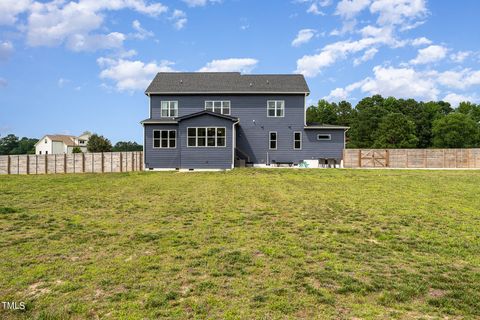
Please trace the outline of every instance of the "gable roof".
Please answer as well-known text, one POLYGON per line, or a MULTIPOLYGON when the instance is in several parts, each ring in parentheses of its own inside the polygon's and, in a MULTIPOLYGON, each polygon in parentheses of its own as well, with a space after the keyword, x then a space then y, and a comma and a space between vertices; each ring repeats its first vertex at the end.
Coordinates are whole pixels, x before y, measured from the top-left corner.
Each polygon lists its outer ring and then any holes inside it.
POLYGON ((58 142, 63 142, 65 145, 70 146, 75 146, 75 136, 67 135, 60 135, 56 134, 58 135, 46 135, 39 140, 35 145, 36 145, 48 137, 50 140, 58 142))
POLYGON ((310 91, 303 75, 299 74, 268 74, 244 75, 238 72, 159 72, 155 77, 146 90, 145 94, 189 94, 218 93, 222 94, 229 93, 233 94, 237 93, 244 94, 275 93, 284 93, 309 94, 310 91))
POLYGON ((187 119, 196 117, 204 115, 210 115, 215 117, 222 118, 235 122, 237 122, 238 118, 232 116, 226 115, 221 114, 209 111, 204 110, 202 111, 190 114, 175 118, 157 119, 146 119, 140 122, 142 124, 176 124, 179 122, 187 119))

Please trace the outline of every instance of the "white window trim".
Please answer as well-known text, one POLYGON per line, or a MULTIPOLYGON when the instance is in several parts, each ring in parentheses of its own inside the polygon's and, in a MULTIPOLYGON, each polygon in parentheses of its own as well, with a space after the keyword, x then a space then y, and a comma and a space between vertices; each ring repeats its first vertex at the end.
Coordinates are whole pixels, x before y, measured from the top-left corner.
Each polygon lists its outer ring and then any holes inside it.
POLYGON ((318 134, 316 135, 317 141, 330 141, 331 139, 331 134, 318 134), (328 139, 319 139, 318 136, 320 135, 324 135, 328 136, 328 139))
POLYGON ((177 130, 154 129, 152 132, 152 148, 155 149, 176 149, 177 147, 177 130), (167 131, 167 147, 162 147, 162 131, 167 131), (174 139, 170 139, 170 132, 173 131, 175 132, 175 147, 170 147, 170 140, 172 140, 174 139), (158 139, 160 142, 159 147, 155 147, 155 131, 160 132, 160 138, 158 139))
POLYGON ((276 118, 281 118, 285 117, 285 101, 283 100, 267 100, 267 117, 276 118), (275 113, 275 115, 274 116, 270 116, 269 113, 269 106, 270 102, 274 102, 275 104, 275 109, 274 107, 275 113), (277 108, 277 103, 278 103, 281 102, 283 107, 283 109, 282 116, 276 116, 277 112, 278 106, 277 108))
POLYGON ((214 127, 210 126, 208 127, 187 127, 186 137, 187 139, 186 144, 187 142, 187 148, 226 148, 227 146, 226 140, 227 138, 227 134, 226 127, 214 127), (217 146, 217 140, 218 136, 217 135, 217 130, 219 129, 224 129, 225 133, 224 140, 225 138, 225 145, 223 146, 217 146), (198 129, 201 128, 206 130, 205 134, 205 146, 198 146, 198 129), (215 146, 208 146, 208 129, 213 129, 211 128, 215 129, 215 138, 214 136, 215 142, 215 146), (190 129, 195 129, 195 146, 190 146, 188 141, 191 136, 188 135, 189 128, 190 129))
POLYGON ((229 100, 206 100, 204 104, 204 110, 207 110, 207 103, 209 102, 213 103, 212 104, 213 109, 211 112, 215 112, 213 110, 215 110, 214 107, 215 102, 220 102, 221 104, 221 113, 219 114, 227 115, 231 115, 231 110, 232 106, 231 105, 231 101, 229 100), (229 112, 228 114, 223 112, 225 102, 228 102, 229 104, 229 112))
POLYGON ((178 101, 173 101, 175 100, 169 101, 165 101, 165 100, 160 102, 160 117, 163 118, 167 118, 178 117, 178 101), (164 102, 168 103, 168 109, 167 107, 168 116, 163 116, 162 113, 162 106, 164 102), (177 108, 172 109, 171 106, 172 103, 175 103, 176 107, 177 108), (174 110, 174 115, 172 116, 170 116, 172 110, 174 110))
POLYGON ((269 150, 277 150, 278 146, 278 135, 277 131, 269 131, 268 135, 269 145, 268 143, 269 150), (274 140, 271 139, 271 133, 275 133, 275 135, 276 139, 274 140), (271 142, 274 141, 275 141, 275 148, 271 148, 271 142))
POLYGON ((303 133, 300 131, 294 131, 293 134, 293 149, 296 150, 302 150, 303 146, 303 133), (295 136, 298 132, 300 134, 300 138, 299 140, 300 144, 300 148, 295 148, 295 143, 297 140, 296 141, 295 136))

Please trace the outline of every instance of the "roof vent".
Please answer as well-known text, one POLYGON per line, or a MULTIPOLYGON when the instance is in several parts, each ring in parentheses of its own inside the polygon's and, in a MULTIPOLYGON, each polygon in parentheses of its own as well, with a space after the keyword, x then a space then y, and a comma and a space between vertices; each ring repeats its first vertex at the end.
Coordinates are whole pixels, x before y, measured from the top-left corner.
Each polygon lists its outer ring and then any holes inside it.
POLYGON ((180 83, 181 84, 183 84, 183 80, 181 78, 180 83))
POLYGON ((250 83, 249 86, 252 87, 253 85, 253 83, 250 83))
POLYGON ((269 84, 270 84, 269 80, 267 80, 266 83, 269 84))

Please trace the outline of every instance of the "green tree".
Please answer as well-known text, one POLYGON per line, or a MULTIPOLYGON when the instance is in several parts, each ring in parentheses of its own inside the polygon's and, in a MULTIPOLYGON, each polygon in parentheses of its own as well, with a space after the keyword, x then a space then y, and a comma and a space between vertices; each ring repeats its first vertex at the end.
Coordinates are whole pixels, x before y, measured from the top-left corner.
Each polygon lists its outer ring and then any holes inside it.
POLYGON ((432 129, 433 137, 433 146, 440 148, 465 148, 478 146, 479 132, 479 124, 473 120, 470 116, 459 112, 454 112, 434 121, 432 129))
POLYGON ((388 112, 383 106, 384 98, 378 94, 373 96, 362 99, 356 106, 356 113, 353 119, 351 126, 348 145, 349 147, 364 148, 368 148, 372 147, 375 140, 378 127, 381 120, 388 112))
POLYGON ((415 123, 402 113, 390 113, 383 117, 376 132, 376 136, 373 147, 378 148, 415 148, 419 139, 415 136, 415 123))
POLYGON ((11 152, 18 147, 19 142, 18 137, 13 134, 8 134, 8 135, 0 139, 0 153, 1 155, 5 155, 12 154, 11 152))
POLYGON ((87 146, 87 150, 90 152, 109 152, 112 150, 112 146, 110 141, 106 138, 102 136, 97 134, 93 134, 88 141, 87 146))
POLYGON ((82 151, 80 147, 77 146, 72 149, 72 153, 82 153, 82 151))
POLYGON ((319 101, 317 106, 312 106, 307 109, 307 123, 335 124, 337 124, 337 116, 336 112, 337 106, 335 103, 330 103, 323 99, 319 101))
POLYGON ((457 107, 457 112, 468 115, 475 121, 480 124, 480 105, 475 104, 470 102, 460 102, 458 109, 457 107))
POLYGON ((112 150, 113 151, 117 152, 122 151, 141 151, 143 150, 143 146, 138 144, 137 142, 127 141, 118 141, 114 146, 112 150))
POLYGON ((16 147, 10 151, 10 154, 34 154, 35 152, 35 145, 38 141, 38 139, 24 137, 18 141, 18 143, 17 147, 16 147))

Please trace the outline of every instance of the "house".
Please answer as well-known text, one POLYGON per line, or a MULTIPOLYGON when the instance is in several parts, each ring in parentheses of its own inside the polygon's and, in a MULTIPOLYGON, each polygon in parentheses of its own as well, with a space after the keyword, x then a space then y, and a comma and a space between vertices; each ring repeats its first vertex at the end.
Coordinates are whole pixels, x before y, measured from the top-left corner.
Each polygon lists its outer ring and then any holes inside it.
POLYGON ((36 154, 60 154, 71 153, 73 152, 73 148, 78 147, 83 152, 87 152, 87 144, 89 139, 91 135, 88 131, 79 136, 65 135, 46 135, 35 144, 36 154))
POLYGON ((235 72, 211 73, 175 73, 163 72, 157 74, 145 92, 149 99, 150 118, 140 121, 144 129, 144 159, 145 169, 232 169, 236 163, 244 163, 258 167, 283 164, 296 165, 305 160, 334 159, 340 163, 345 145, 345 133, 348 128, 343 126, 321 125, 307 126, 306 121, 306 98, 310 92, 303 75, 245 75, 235 72))

